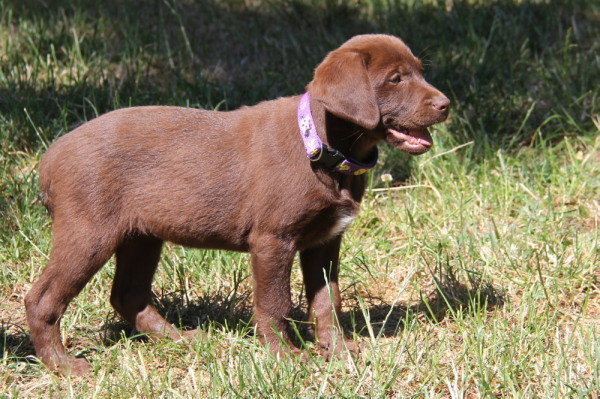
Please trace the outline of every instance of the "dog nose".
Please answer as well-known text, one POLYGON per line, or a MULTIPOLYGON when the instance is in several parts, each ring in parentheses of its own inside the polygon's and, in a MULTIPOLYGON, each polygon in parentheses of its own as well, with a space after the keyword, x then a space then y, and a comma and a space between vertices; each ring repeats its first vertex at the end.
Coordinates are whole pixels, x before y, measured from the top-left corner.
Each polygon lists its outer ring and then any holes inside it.
POLYGON ((441 112, 447 112, 449 108, 450 104, 450 100, 447 97, 443 96, 438 96, 432 99, 432 106, 437 110, 441 112))

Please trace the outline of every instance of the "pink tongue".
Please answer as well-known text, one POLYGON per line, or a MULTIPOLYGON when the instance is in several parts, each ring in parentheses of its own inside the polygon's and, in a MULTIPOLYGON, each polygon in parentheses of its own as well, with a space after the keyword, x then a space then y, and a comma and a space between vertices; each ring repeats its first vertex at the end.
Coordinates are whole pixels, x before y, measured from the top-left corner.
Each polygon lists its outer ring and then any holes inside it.
POLYGON ((399 140, 405 141, 411 144, 419 144, 427 147, 432 146, 432 139, 427 129, 419 130, 404 130, 401 132, 393 129, 389 129, 389 132, 393 134, 393 136, 399 140))

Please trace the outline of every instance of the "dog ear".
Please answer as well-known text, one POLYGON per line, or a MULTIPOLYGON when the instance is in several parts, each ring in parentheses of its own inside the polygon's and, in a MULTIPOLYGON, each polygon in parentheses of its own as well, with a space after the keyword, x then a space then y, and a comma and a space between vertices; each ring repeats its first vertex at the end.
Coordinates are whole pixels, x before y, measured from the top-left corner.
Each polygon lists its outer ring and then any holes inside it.
POLYGON ((370 130, 375 129, 379 123, 380 115, 374 92, 367 71, 367 60, 365 54, 345 49, 340 49, 330 53, 316 69, 314 77, 308 88, 312 98, 322 103, 329 112, 341 118, 352 122, 370 130))

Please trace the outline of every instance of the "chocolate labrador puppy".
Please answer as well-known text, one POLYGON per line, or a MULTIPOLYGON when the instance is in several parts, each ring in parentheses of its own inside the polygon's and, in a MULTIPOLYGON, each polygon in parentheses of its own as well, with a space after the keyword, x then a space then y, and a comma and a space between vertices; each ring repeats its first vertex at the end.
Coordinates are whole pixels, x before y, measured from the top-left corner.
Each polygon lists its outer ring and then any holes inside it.
POLYGON ((422 64, 399 38, 385 35, 362 35, 353 38, 323 59, 303 96, 286 97, 229 112, 160 106, 135 107, 113 111, 88 122, 55 141, 40 163, 41 197, 53 220, 53 244, 48 265, 25 298, 27 316, 36 353, 51 370, 82 375, 91 367, 85 359, 68 357, 62 344, 59 329, 60 320, 71 300, 78 294, 94 274, 116 253, 116 270, 110 301, 118 313, 141 333, 157 338, 181 339, 183 334, 167 322, 152 305, 151 282, 159 261, 162 244, 166 241, 192 247, 250 252, 254 287, 254 321, 257 333, 273 352, 302 352, 291 343, 288 319, 292 305, 290 295, 290 273, 295 253, 299 251, 306 292, 309 320, 314 323, 317 344, 326 359, 346 348, 354 350, 354 343, 344 338, 335 320, 341 304, 338 282, 338 260, 342 233, 357 213, 365 187, 364 172, 376 164, 378 143, 385 141, 400 150, 417 155, 429 150, 433 142, 426 128, 447 118, 450 101, 422 77, 422 64))

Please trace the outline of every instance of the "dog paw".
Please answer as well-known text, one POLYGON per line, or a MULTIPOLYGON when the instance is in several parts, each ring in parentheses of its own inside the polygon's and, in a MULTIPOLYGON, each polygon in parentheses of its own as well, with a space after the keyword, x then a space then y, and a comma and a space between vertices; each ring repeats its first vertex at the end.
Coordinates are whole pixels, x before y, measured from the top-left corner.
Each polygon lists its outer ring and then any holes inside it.
POLYGON ((339 339, 334 343, 319 343, 319 349, 321 356, 325 358, 326 361, 341 360, 345 358, 348 354, 352 356, 356 356, 360 353, 360 349, 357 343, 351 339, 343 338, 344 339, 339 339))
POLYGON ((49 365, 50 369, 59 374, 66 376, 83 376, 90 373, 92 370, 91 366, 87 360, 82 358, 62 357, 59 363, 51 364, 49 365))
POLYGON ((82 358, 76 358, 73 362, 71 368, 71 375, 80 376, 90 373, 92 370, 91 366, 87 360, 82 358))
POLYGON ((277 343, 273 345, 268 345, 269 352, 278 359, 290 358, 301 362, 305 362, 309 357, 309 353, 301 349, 290 343, 285 344, 277 343))
POLYGON ((205 332, 201 330, 197 329, 194 329, 190 330, 182 331, 181 334, 183 340, 192 343, 190 342, 201 341, 205 341, 207 336, 205 332))
POLYGON ((295 347, 295 348, 290 349, 289 354, 293 357, 297 359, 301 362, 304 362, 308 360, 309 356, 308 352, 304 350, 295 347))

